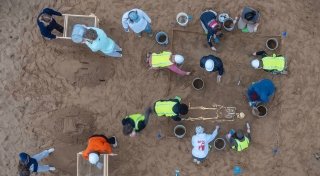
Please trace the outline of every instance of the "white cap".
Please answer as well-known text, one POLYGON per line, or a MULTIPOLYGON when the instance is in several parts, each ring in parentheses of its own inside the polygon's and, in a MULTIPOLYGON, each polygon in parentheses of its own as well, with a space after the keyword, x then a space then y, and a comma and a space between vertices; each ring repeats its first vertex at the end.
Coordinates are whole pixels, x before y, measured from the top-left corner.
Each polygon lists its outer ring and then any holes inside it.
POLYGON ((94 153, 90 153, 89 156, 89 162, 94 165, 98 163, 99 159, 99 158, 98 154, 94 153))
POLYGON ((195 130, 196 132, 196 134, 202 134, 204 132, 204 128, 201 126, 197 126, 195 130))
POLYGON ((260 63, 258 59, 255 59, 251 61, 251 66, 256 69, 258 69, 260 65, 260 63))
POLYGON ((214 67, 214 61, 210 59, 206 61, 205 64, 205 69, 210 72, 211 71, 213 71, 214 67))
POLYGON ((174 54, 174 59, 177 64, 182 64, 184 61, 184 57, 181 55, 176 54, 175 56, 174 54))

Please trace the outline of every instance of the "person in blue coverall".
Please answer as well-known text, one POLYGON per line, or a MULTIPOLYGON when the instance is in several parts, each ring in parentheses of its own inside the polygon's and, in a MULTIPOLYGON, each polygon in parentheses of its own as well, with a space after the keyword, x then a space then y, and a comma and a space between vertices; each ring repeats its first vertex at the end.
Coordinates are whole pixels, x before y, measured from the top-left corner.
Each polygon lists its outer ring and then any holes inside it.
POLYGON ((260 103, 268 103, 270 99, 271 96, 274 95, 276 89, 275 86, 271 80, 267 79, 263 79, 256 82, 252 83, 249 87, 247 91, 247 96, 249 103, 250 106, 253 107, 257 106, 260 103))

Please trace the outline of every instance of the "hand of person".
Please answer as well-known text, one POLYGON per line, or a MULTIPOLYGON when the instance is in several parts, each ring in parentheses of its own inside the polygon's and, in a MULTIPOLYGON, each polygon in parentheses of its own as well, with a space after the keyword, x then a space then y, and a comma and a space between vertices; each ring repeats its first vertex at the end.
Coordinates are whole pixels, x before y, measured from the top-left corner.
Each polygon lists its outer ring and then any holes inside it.
POLYGON ((186 72, 186 75, 190 75, 192 73, 190 72, 186 72))
POLYGON ((247 129, 247 133, 250 133, 251 132, 250 129, 247 129))
POLYGON ((221 77, 223 76, 219 75, 217 77, 217 82, 220 83, 221 81, 221 77))
POLYGON ((229 132, 226 136, 227 139, 230 139, 231 138, 231 134, 229 132))
POLYGON ((130 32, 129 28, 125 28, 125 32, 130 32))
POLYGON ((219 130, 220 128, 220 126, 218 125, 216 125, 216 130, 219 130))
POLYGON ((256 56, 256 52, 255 52, 251 54, 254 56, 256 56))
POLYGON ((130 135, 130 137, 135 137, 136 136, 136 132, 134 130, 130 135))
POLYGON ((96 164, 97 168, 101 170, 103 168, 103 164, 99 162, 96 164))
POLYGON ((216 51, 216 48, 212 46, 211 49, 214 51, 216 51))
POLYGON ((257 23, 254 28, 254 32, 258 32, 257 31, 259 24, 260 23, 257 23))

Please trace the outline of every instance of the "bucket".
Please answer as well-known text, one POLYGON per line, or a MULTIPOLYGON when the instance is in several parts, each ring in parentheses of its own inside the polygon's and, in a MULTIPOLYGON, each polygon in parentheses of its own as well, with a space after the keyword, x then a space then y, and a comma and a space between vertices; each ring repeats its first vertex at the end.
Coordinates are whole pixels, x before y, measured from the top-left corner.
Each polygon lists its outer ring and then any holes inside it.
POLYGON ((190 18, 189 15, 183 12, 181 12, 177 14, 176 19, 177 23, 181 26, 186 26, 188 23, 190 18))
POLYGON ((224 29, 227 31, 232 31, 234 28, 235 24, 233 23, 233 19, 232 18, 228 18, 224 20, 223 25, 224 29))
POLYGON ((223 150, 225 148, 226 144, 225 140, 222 138, 218 138, 214 140, 214 147, 218 150, 223 150))
POLYGON ((269 38, 266 42, 266 47, 270 50, 274 50, 278 48, 278 42, 276 38, 269 38))
POLYGON ((174 133, 176 137, 181 139, 182 138, 185 136, 186 132, 186 128, 182 125, 177 125, 174 129, 174 133))
POLYGON ((192 84, 194 88, 194 89, 199 90, 201 90, 204 86, 204 81, 200 78, 195 78, 192 83, 192 84))
POLYGON ((155 37, 156 40, 159 45, 167 45, 168 43, 169 42, 167 33, 160 31, 162 32, 158 32, 155 37))
POLYGON ((267 115, 267 108, 265 106, 261 105, 259 105, 259 106, 252 109, 253 116, 254 115, 259 117, 263 117, 267 115))

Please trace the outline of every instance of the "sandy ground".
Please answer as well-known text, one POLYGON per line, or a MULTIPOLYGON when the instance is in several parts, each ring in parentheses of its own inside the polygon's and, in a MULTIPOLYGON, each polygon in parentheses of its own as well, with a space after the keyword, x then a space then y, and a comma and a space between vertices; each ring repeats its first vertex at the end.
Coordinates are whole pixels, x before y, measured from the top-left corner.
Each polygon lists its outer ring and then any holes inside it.
MULTIPOLYGON (((87 137, 95 133, 118 136, 119 146, 114 152, 120 154, 111 159, 110 176, 158 176, 173 175, 176 168, 180 169, 182 175, 189 176, 202 175, 232 175, 232 166, 239 165, 244 168, 244 175, 256 176, 313 176, 320 175, 320 162, 313 157, 313 153, 320 152, 319 118, 320 110, 319 105, 319 61, 320 50, 319 33, 320 3, 316 0, 295 1, 291 0, 203 1, 172 0, 152 1, 141 0, 137 1, 114 0, 98 1, 94 0, 80 1, 48 1, 2 0, 0 4, 1 23, 0 28, 1 52, 0 63, 0 113, 1 117, 0 132, 0 157, 1 175, 6 176, 16 175, 19 152, 24 151, 32 154, 52 146, 56 147, 56 152, 43 162, 55 165, 58 170, 51 175, 67 176, 76 174, 76 153, 85 148, 87 137), (174 138, 172 132, 176 122, 151 117, 149 125, 137 138, 129 138, 122 135, 121 120, 126 114, 141 112, 154 101, 161 98, 168 98, 179 94, 185 102, 197 106, 209 106, 215 103, 227 106, 234 106, 247 115, 245 119, 232 122, 221 122, 221 137, 231 128, 242 128, 247 120, 251 122, 253 139, 250 149, 241 153, 230 151, 212 151, 207 161, 198 167, 191 162, 191 137, 197 124, 205 125, 207 133, 212 131, 217 123, 207 122, 182 122, 187 128, 187 136, 181 140, 174 138), (193 20, 185 30, 202 32, 199 22, 199 16, 202 10, 209 8, 236 16, 244 5, 250 5, 259 9, 262 15, 261 24, 257 34, 244 34, 238 31, 226 34, 216 54, 223 59, 226 72, 220 85, 215 82, 216 75, 206 73, 199 68, 199 60, 201 56, 213 53, 207 46, 204 35, 180 32, 171 33, 173 28, 182 29, 175 24, 175 16, 178 12, 185 11, 193 16, 193 20), (124 49, 124 57, 120 60, 104 57, 91 52, 84 46, 74 44, 69 41, 44 41, 41 37, 35 21, 38 13, 43 7, 54 7, 63 13, 86 14, 95 13, 101 20, 100 26, 124 49), (186 77, 179 77, 165 70, 157 71, 148 71, 144 65, 142 56, 148 51, 170 50, 172 46, 164 47, 154 45, 154 40, 147 37, 140 38, 122 31, 121 20, 122 12, 135 7, 143 9, 152 17, 154 31, 164 30, 169 33, 174 52, 182 53, 186 58, 184 69, 193 71, 193 75, 186 77), (288 36, 281 41, 282 45, 279 53, 286 55, 289 60, 289 74, 284 76, 276 76, 252 70, 249 65, 249 54, 264 47, 266 37, 278 35, 283 31, 288 31, 288 36), (276 95, 269 105, 268 118, 258 119, 252 116, 244 96, 245 89, 252 82, 263 78, 270 78, 275 82, 277 89, 276 95), (205 89, 199 92, 192 89, 191 82, 196 76, 205 79, 205 89), (160 130, 165 137, 159 140, 155 137, 160 130), (273 155, 272 148, 278 148, 279 152, 273 155), (240 78, 241 84, 237 85, 240 78)), ((202 115, 199 110, 192 115, 202 115)))

